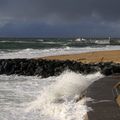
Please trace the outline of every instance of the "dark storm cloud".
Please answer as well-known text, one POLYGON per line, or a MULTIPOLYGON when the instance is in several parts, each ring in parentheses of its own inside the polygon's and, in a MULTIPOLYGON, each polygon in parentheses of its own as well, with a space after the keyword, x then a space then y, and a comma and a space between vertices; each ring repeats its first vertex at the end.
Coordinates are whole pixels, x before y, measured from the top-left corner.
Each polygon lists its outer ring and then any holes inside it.
POLYGON ((92 36, 102 36, 102 35, 106 36, 112 35, 116 36, 120 36, 120 9, 119 4, 120 6, 120 0, 0 0, 0 36, 77 36, 81 35, 88 36, 94 35, 92 36))
POLYGON ((119 14, 120 9, 119 4, 120 6, 120 0, 0 0, 0 19, 11 19, 28 20, 49 20, 49 19, 54 21, 59 19, 63 21, 78 21, 83 18, 88 17, 97 17, 104 20, 109 21, 118 21, 120 18, 120 12, 119 14))

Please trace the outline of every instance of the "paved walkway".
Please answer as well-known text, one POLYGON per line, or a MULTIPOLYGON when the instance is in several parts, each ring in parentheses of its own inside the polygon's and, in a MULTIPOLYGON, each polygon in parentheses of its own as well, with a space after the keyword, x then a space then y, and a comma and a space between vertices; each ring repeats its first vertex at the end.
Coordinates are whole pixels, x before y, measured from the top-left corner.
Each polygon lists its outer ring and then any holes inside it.
POLYGON ((88 120, 120 120, 120 108, 119 108, 114 100, 113 94, 112 93, 112 89, 115 84, 120 81, 120 75, 118 75, 114 76, 106 77, 100 80, 95 82, 92 86, 89 87, 87 94, 87 96, 92 98, 93 99, 95 100, 93 102, 89 102, 87 103, 89 107, 90 106, 93 110, 94 111, 88 112, 88 120))

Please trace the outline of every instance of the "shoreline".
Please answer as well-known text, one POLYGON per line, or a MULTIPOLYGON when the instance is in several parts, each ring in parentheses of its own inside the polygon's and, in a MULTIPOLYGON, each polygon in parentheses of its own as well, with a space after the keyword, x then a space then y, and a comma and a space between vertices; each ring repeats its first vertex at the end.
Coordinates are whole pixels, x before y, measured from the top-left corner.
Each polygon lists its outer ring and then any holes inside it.
POLYGON ((54 60, 58 60, 62 61, 65 60, 63 61, 67 60, 79 62, 86 63, 94 63, 105 62, 109 62, 120 63, 120 50, 108 50, 104 51, 106 50, 102 51, 88 52, 85 53, 73 54, 62 55, 50 56, 38 58, 39 59, 54 60))
POLYGON ((68 70, 69 70, 83 74, 89 74, 97 72, 100 72, 105 75, 110 75, 120 73, 120 50, 114 50, 112 51, 101 51, 85 53, 68 55, 54 56, 39 58, 25 59, 0 59, 0 74, 5 74, 9 75, 14 74, 30 76, 34 76, 36 75, 40 76, 44 78, 51 76, 55 76, 60 75, 63 71, 68 70))
POLYGON ((98 104, 89 103, 89 108, 90 106, 93 110, 94 111, 87 112, 83 118, 85 120, 96 120, 96 118, 100 118, 101 120, 105 119, 106 120, 113 120, 115 115, 118 120, 120 117, 119 112, 114 101, 110 102, 106 102, 104 101, 109 100, 111 101, 113 98, 111 90, 112 90, 112 86, 118 81, 120 80, 116 76, 115 78, 112 74, 116 73, 120 73, 120 50, 113 50, 111 51, 101 51, 85 53, 67 55, 53 56, 40 58, 24 59, 1 59, 0 62, 0 74, 5 74, 9 75, 14 74, 29 76, 41 76, 42 78, 46 78, 52 76, 57 76, 61 74, 64 70, 69 69, 75 72, 83 73, 84 74, 88 74, 100 71, 101 72, 105 75, 112 75, 112 79, 111 77, 107 77, 102 80, 102 84, 98 80, 97 85, 99 86, 94 85, 89 88, 89 94, 85 95, 88 97, 92 97, 95 101, 96 102, 93 102, 98 104), (109 112, 109 117, 107 117, 109 112), (109 63, 106 63, 104 62, 108 62, 109 63), (110 63, 110 62, 112 62, 114 63, 110 63), (116 78, 117 80, 114 79, 116 78), (102 102, 100 101, 103 100, 102 102), (110 95, 110 99, 109 98, 110 95))

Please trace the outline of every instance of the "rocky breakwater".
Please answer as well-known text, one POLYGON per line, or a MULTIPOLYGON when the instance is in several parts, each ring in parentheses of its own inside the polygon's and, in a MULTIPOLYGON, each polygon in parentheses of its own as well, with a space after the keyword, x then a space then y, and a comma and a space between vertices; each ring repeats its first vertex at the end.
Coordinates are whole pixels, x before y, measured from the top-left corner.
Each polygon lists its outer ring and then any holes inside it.
POLYGON ((4 74, 8 75, 15 74, 20 75, 33 76, 37 75, 45 78, 51 76, 56 76, 58 75, 65 70, 69 69, 70 70, 81 73, 86 74, 93 73, 97 71, 99 71, 105 75, 109 75, 117 73, 120 73, 120 64, 111 62, 107 62, 103 63, 104 62, 96 63, 91 63, 87 64, 79 62, 66 60, 66 61, 51 60, 37 59, 0 59, 0 74, 4 74))

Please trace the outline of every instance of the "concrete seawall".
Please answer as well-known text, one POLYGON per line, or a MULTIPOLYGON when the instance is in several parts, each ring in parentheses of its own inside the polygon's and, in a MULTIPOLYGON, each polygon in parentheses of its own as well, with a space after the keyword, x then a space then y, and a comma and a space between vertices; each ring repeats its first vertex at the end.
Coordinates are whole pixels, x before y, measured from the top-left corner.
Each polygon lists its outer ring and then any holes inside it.
POLYGON ((88 120, 120 120, 120 109, 116 102, 115 101, 114 97, 113 96, 112 89, 115 84, 120 81, 120 73, 119 75, 115 75, 107 77, 104 78, 99 80, 94 83, 88 88, 87 97, 90 97, 95 100, 93 102, 89 102, 87 103, 89 107, 90 106, 93 110, 89 112, 88 111, 87 117, 88 115, 88 120))

